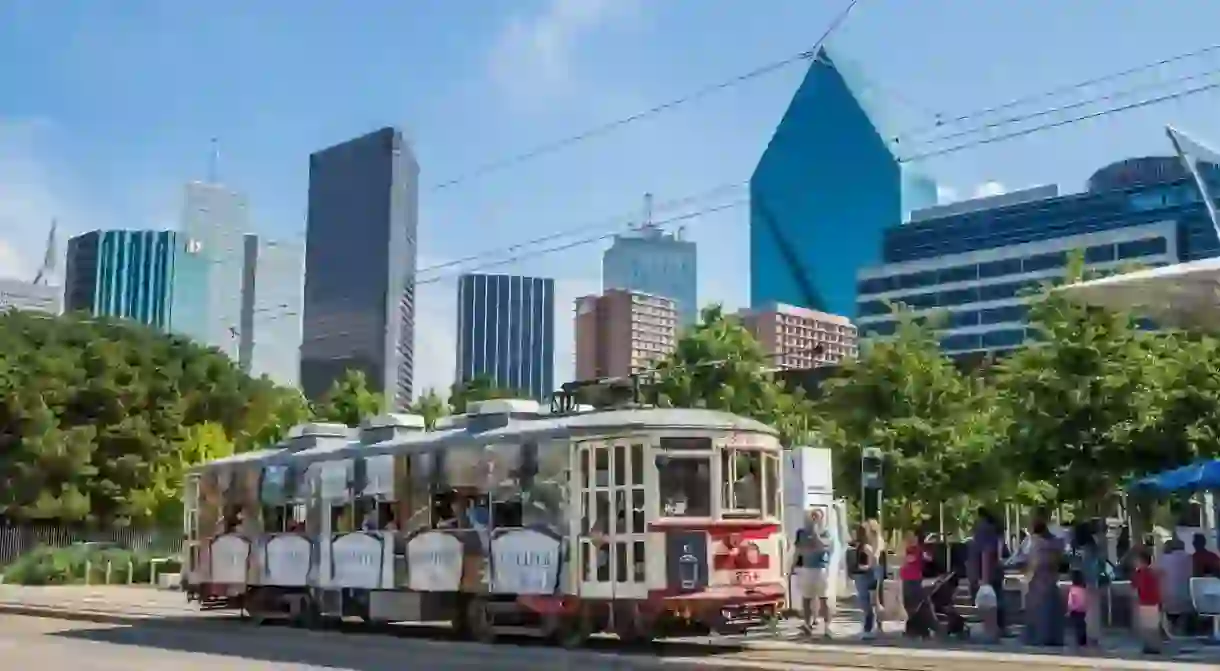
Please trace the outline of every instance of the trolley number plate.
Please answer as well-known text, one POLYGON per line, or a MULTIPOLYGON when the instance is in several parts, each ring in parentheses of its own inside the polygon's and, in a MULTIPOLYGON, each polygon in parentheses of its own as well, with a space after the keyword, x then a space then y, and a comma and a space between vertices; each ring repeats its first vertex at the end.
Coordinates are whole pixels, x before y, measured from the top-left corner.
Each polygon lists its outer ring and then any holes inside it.
POLYGON ((732 584, 737 585, 753 585, 759 583, 759 575, 757 571, 744 570, 735 572, 732 580, 732 584))

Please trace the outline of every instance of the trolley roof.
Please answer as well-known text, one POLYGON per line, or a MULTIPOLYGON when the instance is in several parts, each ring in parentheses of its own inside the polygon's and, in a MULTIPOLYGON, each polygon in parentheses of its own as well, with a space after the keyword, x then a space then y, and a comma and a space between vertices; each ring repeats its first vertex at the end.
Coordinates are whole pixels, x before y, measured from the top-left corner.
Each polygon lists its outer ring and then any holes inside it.
POLYGON ((282 464, 300 466, 315 462, 407 453, 444 448, 477 447, 494 444, 525 444, 557 439, 576 439, 663 430, 690 431, 722 431, 777 436, 777 430, 759 421, 716 410, 680 408, 647 408, 595 411, 566 415, 511 418, 505 423, 481 431, 477 421, 462 426, 412 433, 374 443, 364 443, 357 440, 336 440, 303 450, 291 450, 289 439, 276 448, 240 454, 199 465, 195 470, 205 470, 216 467, 259 464, 265 466, 282 464))

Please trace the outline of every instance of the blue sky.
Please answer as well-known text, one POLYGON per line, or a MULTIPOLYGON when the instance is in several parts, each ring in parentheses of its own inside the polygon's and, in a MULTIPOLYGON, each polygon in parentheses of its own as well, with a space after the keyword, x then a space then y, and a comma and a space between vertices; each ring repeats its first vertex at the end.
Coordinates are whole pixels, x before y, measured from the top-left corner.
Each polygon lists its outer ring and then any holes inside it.
MULTIPOLYGON (((420 251, 422 267, 558 230, 623 219, 649 190, 661 202, 748 177, 804 70, 796 66, 564 151, 438 191, 426 186, 465 176, 484 163, 631 113, 809 47, 843 4, 826 0, 364 0, 358 1, 0 0, 0 275, 31 273, 51 216, 70 234, 97 227, 174 227, 182 182, 206 176, 210 137, 221 138, 221 180, 250 194, 257 232, 284 238, 303 233, 308 152, 386 124, 401 126, 412 140, 422 168, 420 251)), ((1138 0, 864 0, 835 39, 836 54, 851 59, 885 95, 895 133, 1049 88, 1212 44, 1220 3, 1198 0, 1155 3, 1138 0)), ((1013 188, 1055 181, 1075 190, 1095 168, 1120 157, 1167 151, 1161 127, 1168 121, 1220 143, 1219 95, 1207 95, 934 158, 921 167, 962 198, 989 181, 1013 188)), ((740 305, 747 295, 746 212, 741 207, 688 222, 701 253, 701 299, 740 305)), ((597 288, 599 245, 496 268, 557 277, 561 283, 559 376, 571 371, 570 298, 597 288)), ((421 385, 444 384, 452 376, 453 282, 445 280, 424 288, 419 316, 421 385)), ((1216 68, 1220 53, 1161 76, 1216 68)))

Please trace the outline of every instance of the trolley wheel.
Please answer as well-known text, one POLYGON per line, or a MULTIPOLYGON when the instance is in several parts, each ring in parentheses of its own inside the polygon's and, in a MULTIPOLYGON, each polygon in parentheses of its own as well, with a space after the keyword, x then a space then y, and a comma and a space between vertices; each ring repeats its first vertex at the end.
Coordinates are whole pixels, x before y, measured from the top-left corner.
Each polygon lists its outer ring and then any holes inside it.
POLYGON ((640 610, 638 604, 633 603, 615 604, 613 615, 614 619, 613 631, 622 643, 632 645, 648 642, 653 639, 651 618, 646 617, 640 610))
POLYGON ((286 597, 285 602, 286 606, 287 618, 291 626, 298 628, 309 628, 310 624, 310 603, 307 595, 299 594, 294 594, 286 597))
POLYGON ((593 632, 592 618, 586 607, 582 607, 576 613, 562 613, 553 615, 554 620, 547 626, 551 633, 550 637, 554 643, 565 649, 576 649, 585 646, 593 632))
POLYGON ((466 627, 470 638, 475 641, 488 644, 495 642, 496 634, 493 617, 490 607, 490 603, 486 598, 477 596, 470 599, 465 610, 466 627))

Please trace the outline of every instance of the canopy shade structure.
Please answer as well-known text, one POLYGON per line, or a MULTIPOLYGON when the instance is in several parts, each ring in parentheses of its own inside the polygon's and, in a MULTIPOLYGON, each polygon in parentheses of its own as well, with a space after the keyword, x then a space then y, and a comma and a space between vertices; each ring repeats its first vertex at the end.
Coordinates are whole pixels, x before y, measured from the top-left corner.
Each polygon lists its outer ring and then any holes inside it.
POLYGON ((1146 477, 1136 481, 1129 486, 1130 491, 1138 493, 1163 494, 1182 492, 1192 492, 1216 489, 1220 489, 1220 460, 1212 460, 1197 463, 1146 477))
POLYGON ((1114 310, 1131 311, 1142 317, 1147 317, 1163 327, 1171 327, 1220 333, 1220 258, 1211 258, 1175 265, 1136 271, 1056 288, 1085 303, 1114 310))

